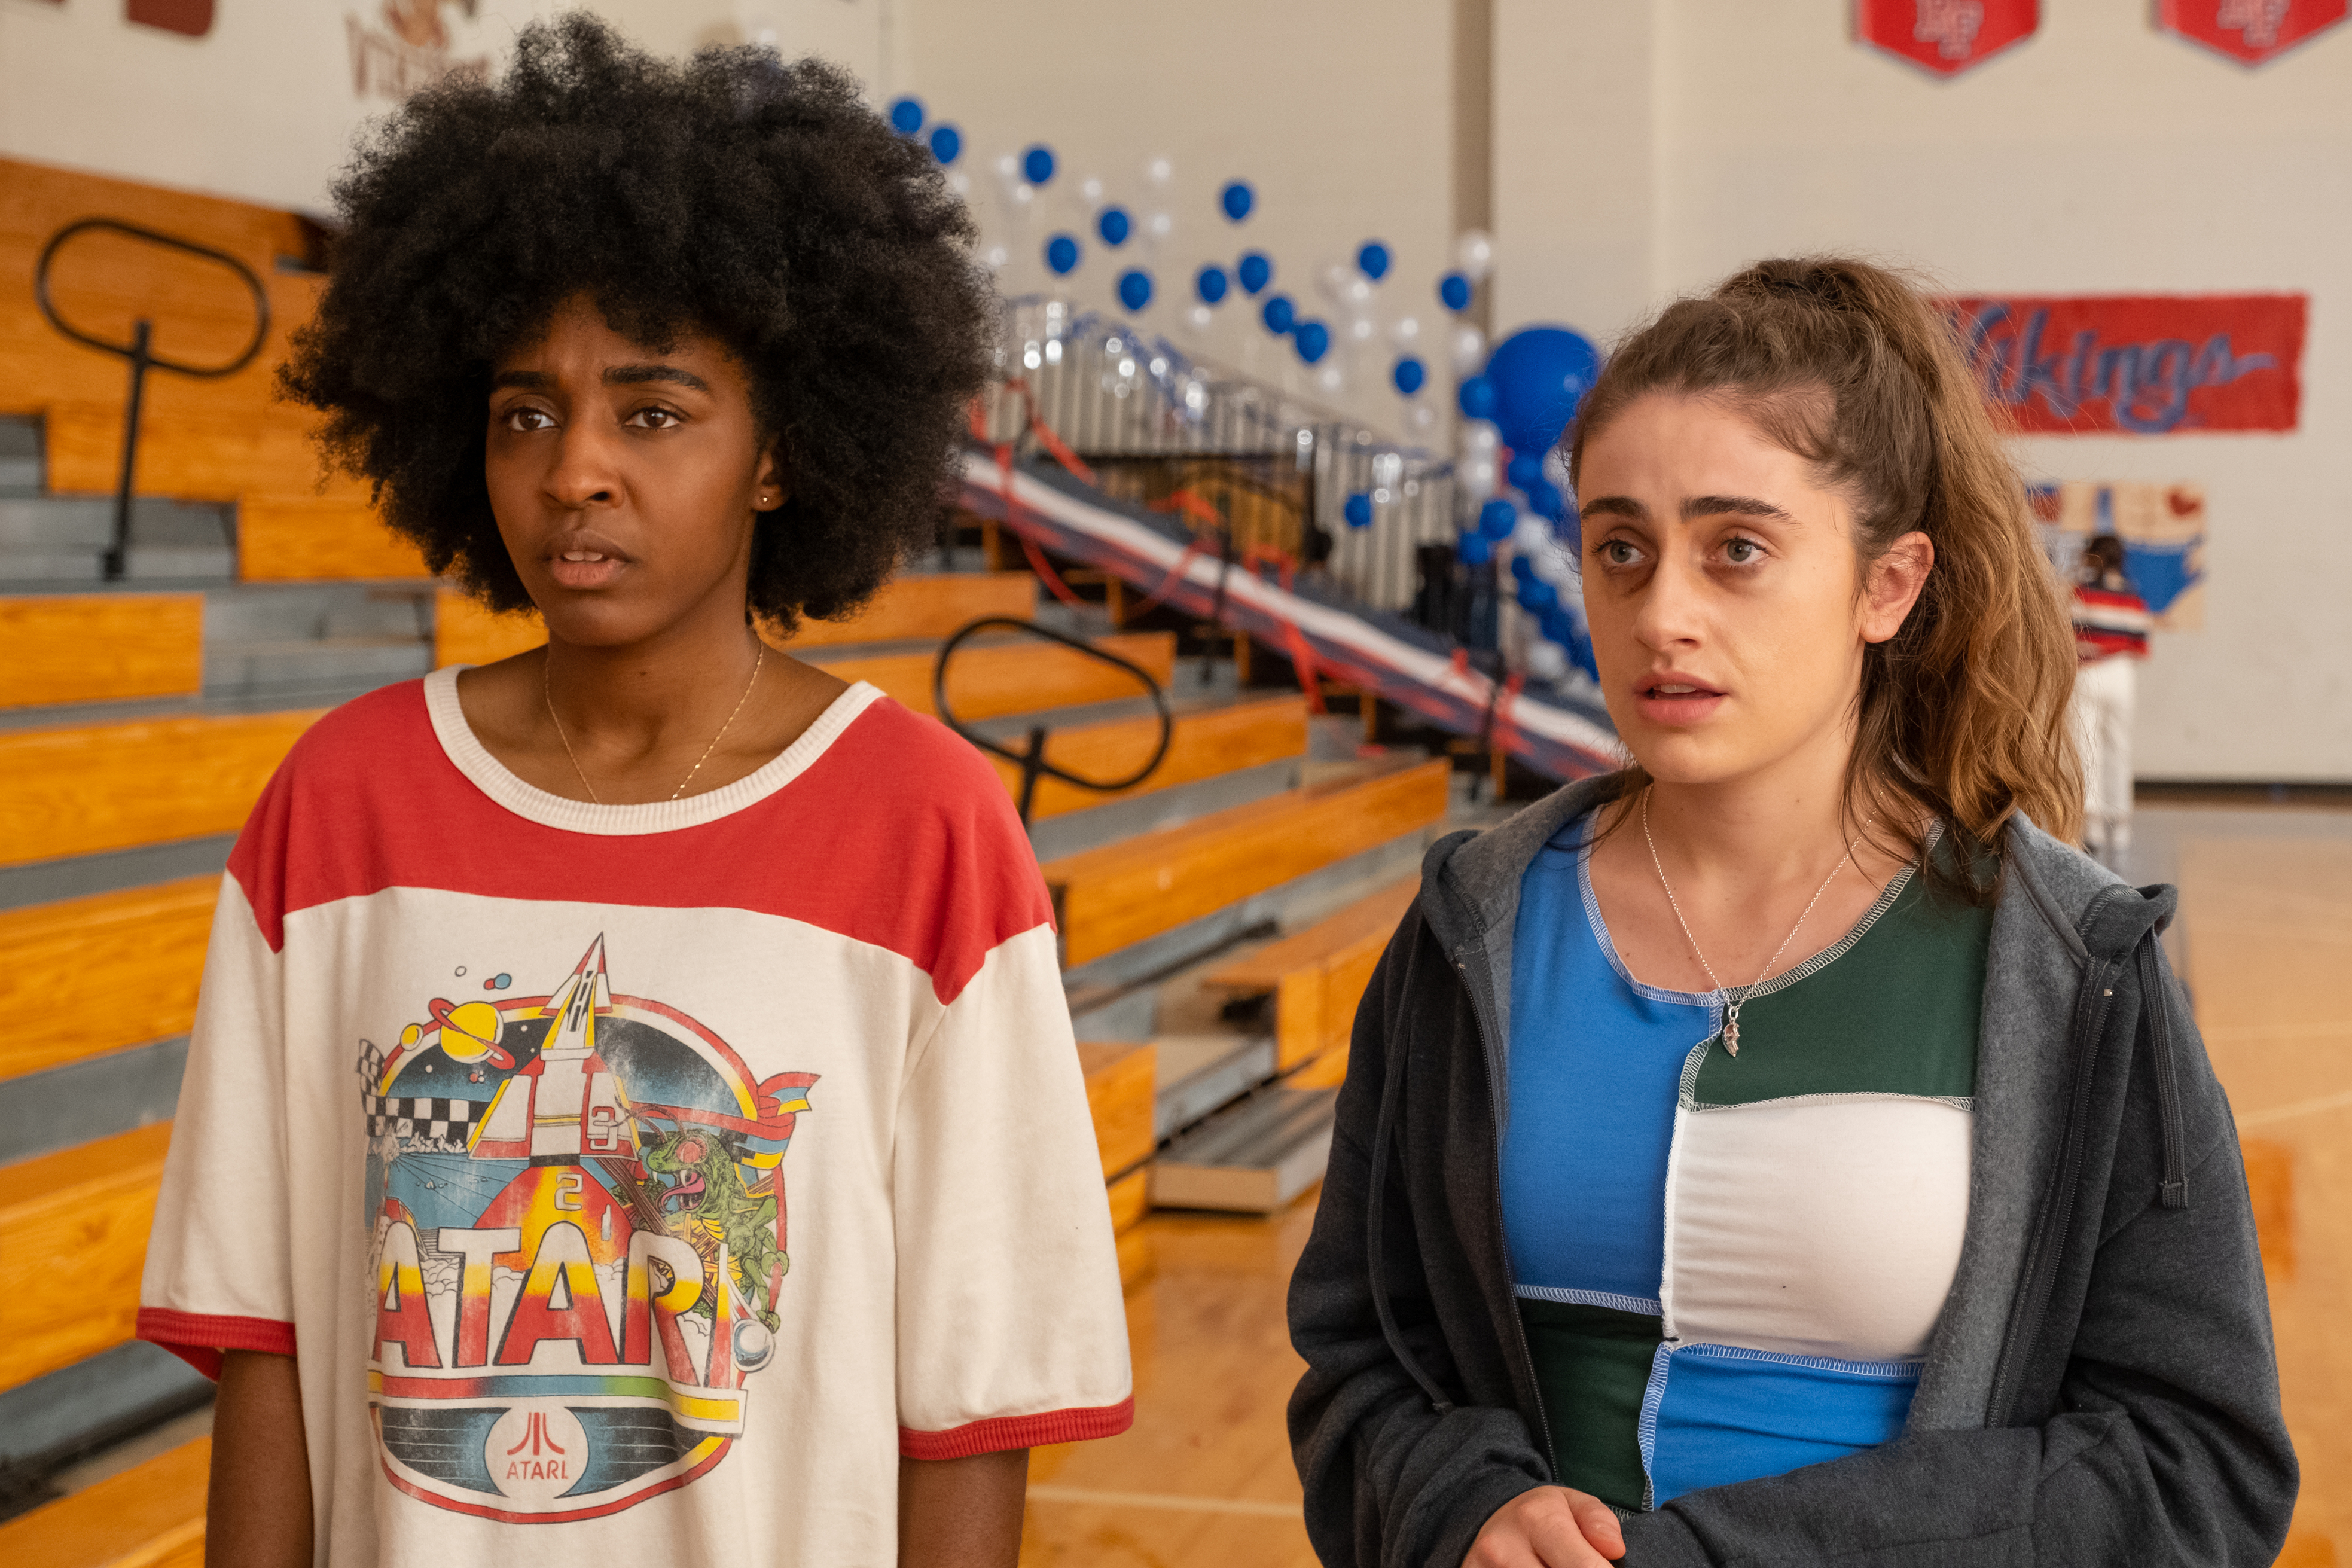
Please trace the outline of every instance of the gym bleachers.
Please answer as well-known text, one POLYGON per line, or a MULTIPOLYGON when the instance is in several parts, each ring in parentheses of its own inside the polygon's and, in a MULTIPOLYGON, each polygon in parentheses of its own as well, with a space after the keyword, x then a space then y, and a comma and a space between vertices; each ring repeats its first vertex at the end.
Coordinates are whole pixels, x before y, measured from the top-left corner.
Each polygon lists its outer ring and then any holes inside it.
MULTIPOLYGON (((19 1021, 0 1047, 0 1247, 13 1286, 0 1308, 0 1563, 194 1564, 202 1559, 205 1441, 190 1440, 58 1498, 51 1480, 143 1430, 165 1431, 209 1393, 180 1362, 131 1340, 136 1289, 219 879, 234 835, 270 773, 308 725, 334 702, 445 664, 494 661, 543 639, 533 616, 495 616, 427 574, 348 480, 322 480, 302 416, 269 396, 272 370, 314 299, 310 231, 289 213, 0 161, 0 994, 19 1021), (252 366, 216 383, 154 374, 147 390, 126 576, 103 580, 125 392, 122 362, 65 341, 32 306, 33 259, 58 227, 97 215, 139 223, 236 254, 264 280, 275 312, 268 345, 252 366)), ((1037 621, 1142 667, 1169 694, 1171 744, 1150 777, 1110 795, 1043 779, 1031 804, 1032 837, 1054 895, 1123 1277, 1136 1282, 1151 1268, 1140 1220, 1155 1201, 1263 1207, 1319 1174, 1338 1017, 1363 987, 1365 942, 1448 809, 1448 764, 1403 754, 1359 757, 1346 721, 1316 728, 1302 693, 1246 685, 1226 644, 1213 659, 1180 647, 1179 632, 1042 603, 1032 572, 950 570, 976 554, 961 549, 893 584, 853 618, 806 624, 773 646, 929 713, 942 640, 982 616, 1037 621), (1170 1185, 1158 1173, 1179 1153, 1209 1176, 1170 1185)), ((1158 745, 1158 714, 1131 675, 1074 648, 1004 630, 967 639, 950 663, 946 691, 960 721, 1015 751, 1042 728, 1049 763, 1089 779, 1132 773, 1158 745)), ((236 347, 247 325, 239 289, 215 268, 97 235, 61 253, 56 294, 73 319, 107 334, 146 314, 162 351, 196 358, 236 347)), ((1020 769, 995 758, 1009 795, 1020 797, 1020 769)))

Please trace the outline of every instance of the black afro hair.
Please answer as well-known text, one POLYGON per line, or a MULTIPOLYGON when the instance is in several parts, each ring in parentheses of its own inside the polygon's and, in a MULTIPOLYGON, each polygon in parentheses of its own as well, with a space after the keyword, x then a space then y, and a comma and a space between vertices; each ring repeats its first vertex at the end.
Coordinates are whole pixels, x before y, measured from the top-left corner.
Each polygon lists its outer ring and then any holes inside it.
POLYGON ((577 12, 522 31, 511 68, 496 86, 455 79, 417 94, 363 143, 333 193, 346 228, 332 247, 328 285, 279 378, 289 398, 325 414, 320 441, 331 461, 373 483, 385 521, 497 609, 522 609, 530 602, 499 536, 483 479, 487 405, 493 361, 541 329, 562 300, 585 291, 617 331, 658 351, 689 330, 723 342, 745 366, 762 437, 779 439, 790 499, 756 526, 748 607, 789 630, 801 614, 829 619, 849 612, 935 534, 965 408, 990 372, 992 297, 971 256, 972 225, 929 152, 866 107, 850 78, 814 59, 787 64, 762 48, 711 49, 673 65, 630 47, 604 24, 577 12))

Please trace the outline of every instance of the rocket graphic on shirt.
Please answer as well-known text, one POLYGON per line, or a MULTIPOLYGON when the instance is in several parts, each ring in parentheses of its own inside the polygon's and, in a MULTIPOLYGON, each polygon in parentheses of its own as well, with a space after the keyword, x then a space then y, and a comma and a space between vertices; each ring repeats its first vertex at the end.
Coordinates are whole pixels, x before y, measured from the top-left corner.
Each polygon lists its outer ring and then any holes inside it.
MULTIPOLYGON (((782 1163, 815 1074, 783 1073, 757 1083, 732 1047, 675 1006, 612 992, 602 935, 551 995, 456 1003, 436 996, 389 1053, 362 1043, 374 1331, 367 1375, 382 1464, 395 1487, 442 1508, 517 1522, 551 1522, 606 1515, 707 1474, 743 1432, 750 1381, 772 1357, 787 1256, 782 1163)), ((511 976, 498 973, 483 988, 509 990, 511 976)))

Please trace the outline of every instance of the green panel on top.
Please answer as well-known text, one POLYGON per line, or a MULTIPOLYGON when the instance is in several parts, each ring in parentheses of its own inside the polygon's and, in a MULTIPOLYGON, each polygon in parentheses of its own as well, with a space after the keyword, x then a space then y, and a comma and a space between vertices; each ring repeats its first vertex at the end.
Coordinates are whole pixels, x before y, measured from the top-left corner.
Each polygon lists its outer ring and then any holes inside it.
POLYGON ((1708 1044, 1692 1091, 1697 1107, 1725 1107, 1811 1094, 1877 1093, 1949 1099, 1972 1098, 1992 908, 1969 906, 1929 893, 1916 875, 1853 944, 1813 973, 1745 1005, 1740 1016, 1740 1055, 1730 1057, 1718 1039, 1708 1044))
POLYGON ((1661 1320, 1595 1306, 1520 1298, 1517 1302, 1543 1403, 1558 1482, 1624 1510, 1638 1510, 1645 1507, 1646 1475, 1639 1447, 1639 1418, 1654 1353, 1661 1342, 1661 1320))

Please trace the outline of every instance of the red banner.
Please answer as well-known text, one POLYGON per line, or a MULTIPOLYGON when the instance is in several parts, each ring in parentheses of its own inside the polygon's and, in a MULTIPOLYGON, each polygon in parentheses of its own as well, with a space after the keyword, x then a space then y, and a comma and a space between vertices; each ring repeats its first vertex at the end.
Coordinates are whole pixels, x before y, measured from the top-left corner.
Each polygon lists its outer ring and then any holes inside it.
POLYGON ((1946 301, 1991 402, 2008 409, 2017 428, 2030 433, 2155 435, 2212 431, 2283 431, 2296 428, 2299 410, 2299 363, 2308 305, 2305 295, 2283 295, 1958 298, 1946 301))
POLYGON ((1856 37, 1939 76, 1949 77, 2031 36, 2038 26, 2040 0, 1855 0, 1854 31, 1856 37))
POLYGON ((2158 26, 2247 65, 2260 65, 2318 33, 2343 22, 2347 13, 2347 0, 2159 0, 2158 26))

